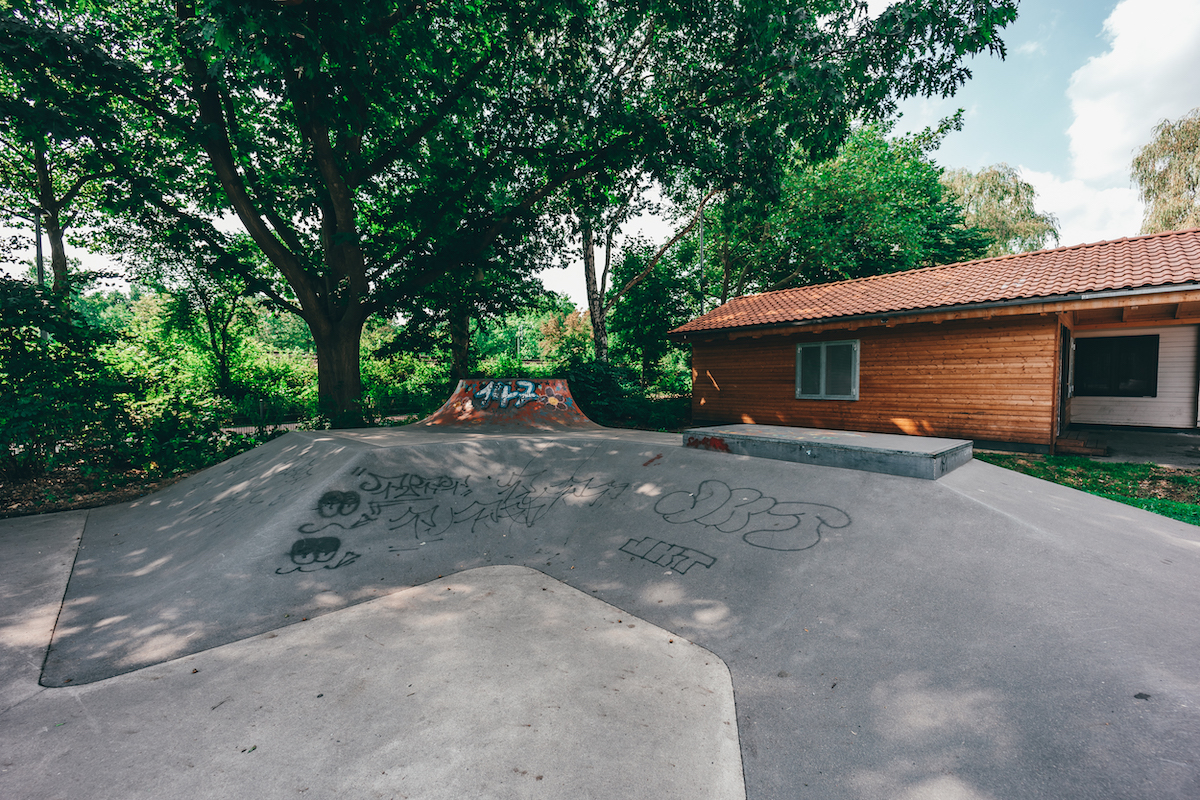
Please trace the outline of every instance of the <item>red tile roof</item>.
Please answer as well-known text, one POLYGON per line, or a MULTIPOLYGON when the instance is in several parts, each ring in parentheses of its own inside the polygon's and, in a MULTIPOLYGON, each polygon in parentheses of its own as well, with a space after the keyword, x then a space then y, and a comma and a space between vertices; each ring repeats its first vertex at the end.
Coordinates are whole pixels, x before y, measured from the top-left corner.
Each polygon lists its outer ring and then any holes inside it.
POLYGON ((715 330, 764 326, 996 302, 1056 297, 1099 291, 1200 283, 1200 229, 1189 229, 999 257, 738 297, 671 332, 681 334, 715 330))

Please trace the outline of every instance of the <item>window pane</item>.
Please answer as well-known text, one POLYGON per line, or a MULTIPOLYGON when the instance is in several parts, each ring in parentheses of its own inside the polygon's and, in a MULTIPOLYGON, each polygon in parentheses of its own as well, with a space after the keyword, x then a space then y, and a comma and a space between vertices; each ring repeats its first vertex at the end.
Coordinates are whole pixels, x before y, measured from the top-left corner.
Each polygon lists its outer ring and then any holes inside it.
POLYGON ((1156 397, 1159 336, 1154 335, 1145 336, 1086 338, 1076 339, 1075 366, 1075 394, 1081 396, 1156 397))
POLYGON ((826 346, 826 371, 825 394, 835 396, 849 396, 853 393, 854 348, 851 343, 830 345, 826 346))
POLYGON ((800 393, 806 395, 821 395, 820 377, 821 363, 821 347, 805 347, 800 349, 800 393))

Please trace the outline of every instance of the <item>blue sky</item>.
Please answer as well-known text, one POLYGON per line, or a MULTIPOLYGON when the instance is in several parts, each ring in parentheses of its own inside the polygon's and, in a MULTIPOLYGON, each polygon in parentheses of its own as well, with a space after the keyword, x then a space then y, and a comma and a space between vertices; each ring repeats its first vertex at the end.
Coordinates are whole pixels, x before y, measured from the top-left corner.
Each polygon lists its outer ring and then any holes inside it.
POLYGON ((975 76, 956 96, 945 100, 908 100, 902 106, 903 117, 896 131, 919 129, 962 107, 966 112, 964 130, 949 135, 935 158, 942 166, 977 168, 1002 161, 1017 167, 1039 191, 1039 208, 1059 217, 1063 246, 1138 234, 1143 208, 1128 175, 1134 152, 1151 138, 1153 127, 1164 118, 1177 118, 1200 105, 1200 3, 1195 0, 1123 0, 1119 2, 1088 2, 1061 0, 1020 0, 1018 20, 1006 29, 1007 59, 975 58, 971 65, 975 76))

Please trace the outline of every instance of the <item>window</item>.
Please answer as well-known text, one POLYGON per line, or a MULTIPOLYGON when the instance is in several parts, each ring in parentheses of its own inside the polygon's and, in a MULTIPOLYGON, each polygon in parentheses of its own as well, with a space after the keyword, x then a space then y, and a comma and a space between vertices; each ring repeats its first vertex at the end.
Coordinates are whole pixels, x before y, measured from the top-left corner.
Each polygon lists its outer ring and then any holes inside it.
POLYGON ((797 344, 796 357, 796 399, 825 399, 858 400, 859 340, 797 344))
POLYGON ((1121 337, 1081 338, 1076 340, 1075 359, 1075 396, 1155 397, 1157 393, 1159 335, 1121 337))

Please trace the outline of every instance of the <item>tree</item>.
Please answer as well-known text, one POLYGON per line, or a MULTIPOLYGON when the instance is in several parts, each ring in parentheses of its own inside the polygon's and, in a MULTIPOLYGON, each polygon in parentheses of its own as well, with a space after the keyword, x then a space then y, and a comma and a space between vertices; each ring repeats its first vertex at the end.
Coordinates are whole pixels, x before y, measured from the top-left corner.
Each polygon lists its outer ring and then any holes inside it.
POLYGON ((56 128, 54 119, 44 118, 40 127, 20 127, 10 118, 0 118, 0 225, 29 224, 36 228, 44 227, 49 246, 49 261, 53 290, 65 299, 69 297, 70 274, 65 245, 66 233, 89 211, 95 208, 95 199, 89 196, 98 190, 97 184, 113 177, 91 141, 81 136, 73 136, 59 129, 56 135, 45 132, 56 128))
POLYGON ((983 233, 992 240, 984 255, 990 257, 1026 252, 1045 248, 1051 238, 1056 246, 1059 241, 1058 219, 1052 214, 1039 212, 1035 208, 1036 188, 1021 179, 1017 170, 1004 162, 981 169, 977 174, 964 169, 948 170, 942 179, 949 197, 963 209, 966 225, 983 233))
POLYGON ((622 175, 589 176, 570 185, 567 192, 570 209, 568 217, 580 239, 585 279, 585 287, 596 360, 607 363, 609 355, 608 333, 606 324, 608 307, 605 302, 612 263, 614 239, 623 224, 651 207, 645 196, 650 186, 644 182, 644 174, 640 168, 635 168, 622 175), (603 270, 597 275, 596 251, 597 245, 604 250, 603 270))
POLYGON ((961 210, 945 196, 939 179, 943 170, 930 157, 946 133, 960 124, 957 116, 917 135, 887 139, 887 128, 872 124, 857 128, 833 158, 813 163, 797 152, 784 176, 778 202, 743 193, 726 199, 717 212, 710 245, 720 272, 721 302, 747 291, 769 291, 800 285, 867 276, 968 259, 980 255, 988 243, 978 232, 964 226, 961 210))
POLYGON ((1152 140, 1139 150, 1132 163, 1131 178, 1139 188, 1142 201, 1147 204, 1141 230, 1143 234, 1200 227, 1200 108, 1196 108, 1176 121, 1163 120, 1154 128, 1152 140))
POLYGON ((236 215, 272 272, 245 276, 255 289, 306 320, 316 344, 320 396, 334 420, 354 418, 360 389, 359 340, 369 315, 392 312, 445 275, 470 276, 482 263, 504 265, 502 254, 535 232, 551 198, 580 178, 623 174, 637 167, 662 180, 684 168, 711 185, 758 180, 771 174, 784 141, 818 154, 836 146, 854 115, 891 113, 899 96, 951 93, 970 76, 963 58, 978 52, 1004 53, 999 31, 1015 18, 1016 0, 904 0, 872 19, 859 0, 789 0, 783 3, 719 4, 641 0, 618 4, 576 0, 420 3, 368 0, 339 3, 128 0, 104 5, 59 0, 62 16, 45 0, 13 0, 0 29, 0 68, 35 102, 58 98, 68 82, 78 102, 97 97, 125 114, 127 129, 156 139, 145 151, 163 159, 129 178, 137 196, 181 218, 236 215))
MULTIPOLYGON (((611 326, 614 343, 613 352, 636 368, 643 390, 652 385, 659 377, 659 364, 668 352, 680 347, 667 339, 666 333, 693 318, 697 308, 696 289, 698 282, 694 273, 696 244, 690 240, 662 259, 662 264, 629 290, 623 302, 613 308, 611 326)), ((614 274, 615 283, 622 286, 644 270, 655 251, 646 241, 636 241, 625 247, 614 274)))
POLYGON ((61 295, 30 283, 0 276, 0 474, 12 480, 34 476, 59 463, 71 463, 82 457, 94 469, 115 457, 130 426, 120 396, 129 389, 95 354, 102 337, 66 305, 61 295))

